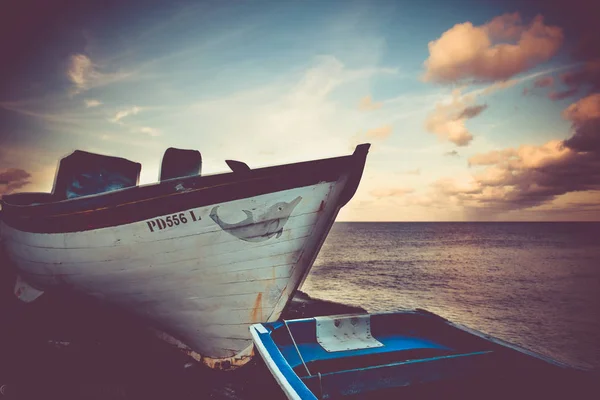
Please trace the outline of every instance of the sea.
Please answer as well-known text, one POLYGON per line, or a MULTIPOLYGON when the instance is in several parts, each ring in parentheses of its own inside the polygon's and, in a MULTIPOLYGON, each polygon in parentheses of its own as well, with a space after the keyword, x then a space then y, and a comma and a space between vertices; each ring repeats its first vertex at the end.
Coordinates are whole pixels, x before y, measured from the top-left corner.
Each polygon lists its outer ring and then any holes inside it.
POLYGON ((600 222, 463 222, 433 223, 392 222, 388 223, 335 223, 302 289, 311 296, 362 307, 371 313, 419 308, 428 310, 451 320, 569 364, 585 368, 600 368, 600 222))

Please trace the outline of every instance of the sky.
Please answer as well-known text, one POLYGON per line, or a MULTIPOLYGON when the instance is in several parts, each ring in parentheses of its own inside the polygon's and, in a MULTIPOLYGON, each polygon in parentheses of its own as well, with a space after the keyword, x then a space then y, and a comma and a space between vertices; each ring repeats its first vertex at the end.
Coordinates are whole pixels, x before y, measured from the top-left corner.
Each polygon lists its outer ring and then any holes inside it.
POLYGON ((338 221, 573 221, 600 220, 600 31, 597 22, 598 6, 584 0, 556 1, 269 1, 71 1, 12 0, 3 4, 0 25, 0 194, 24 191, 51 191, 58 160, 76 149, 122 157, 142 163, 141 184, 157 182, 162 155, 169 146, 201 150, 204 174, 228 171, 224 159, 236 159, 256 167, 350 154, 358 143, 372 143, 361 184, 353 200, 341 210, 338 221))

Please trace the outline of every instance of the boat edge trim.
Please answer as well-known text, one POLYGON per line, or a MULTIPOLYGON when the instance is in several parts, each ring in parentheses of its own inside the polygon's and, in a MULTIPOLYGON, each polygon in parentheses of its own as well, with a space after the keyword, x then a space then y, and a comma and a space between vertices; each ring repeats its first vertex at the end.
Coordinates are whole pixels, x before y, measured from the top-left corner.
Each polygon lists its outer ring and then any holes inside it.
MULTIPOLYGON (((302 398, 296 389, 292 385, 273 359, 265 346, 262 335, 266 335, 270 338, 271 333, 261 324, 255 324, 250 326, 250 332, 255 346, 273 376, 286 395, 287 398, 291 400, 302 400, 302 398)), ((292 374, 298 379, 298 383, 305 387, 307 392, 312 395, 311 399, 317 400, 316 396, 308 389, 296 374, 292 374)))

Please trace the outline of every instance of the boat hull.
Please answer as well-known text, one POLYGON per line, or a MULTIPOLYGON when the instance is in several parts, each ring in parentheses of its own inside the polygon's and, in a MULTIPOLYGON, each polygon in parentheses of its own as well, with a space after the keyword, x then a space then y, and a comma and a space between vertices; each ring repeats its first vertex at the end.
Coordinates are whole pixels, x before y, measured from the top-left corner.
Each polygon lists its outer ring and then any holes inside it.
POLYGON ((251 343, 247 330, 252 323, 276 320, 309 268, 312 258, 320 246, 319 238, 325 236, 338 211, 336 204, 344 182, 335 181, 203 207, 187 209, 172 215, 161 215, 146 221, 89 231, 45 234, 23 232, 5 225, 2 230, 6 250, 19 272, 20 279, 39 290, 67 287, 115 304, 148 319, 204 357, 207 364, 211 358, 237 365, 236 355, 248 356, 251 343), (297 203, 282 227, 268 220, 266 224, 254 223, 223 230, 219 223, 227 228, 248 217, 244 210, 257 214, 269 209, 273 204, 288 203, 297 203), (170 223, 175 215, 180 223, 170 223), (246 231, 239 233, 241 227, 247 227, 246 231))
POLYGON ((424 310, 373 314, 354 314, 309 318, 253 325, 250 329, 258 352, 280 387, 289 399, 365 398, 438 398, 449 395, 447 389, 458 390, 456 398, 564 398, 575 389, 586 388, 592 381, 593 375, 535 353, 449 321, 424 310), (523 395, 523 384, 537 396, 523 395), (541 386, 545 386, 550 397, 541 394, 541 386), (548 387, 550 382, 557 385, 548 387))
POLYGON ((354 194, 364 167, 367 146, 359 153, 346 157, 212 177, 174 180, 153 188, 128 190, 59 204, 21 206, 18 198, 4 210, 1 233, 7 255, 15 265, 18 275, 15 293, 22 301, 32 301, 47 290, 73 290, 113 304, 146 320, 167 340, 213 368, 228 369, 243 365, 253 356, 249 328, 251 324, 276 320, 308 273, 340 209, 354 194), (137 193, 151 193, 132 202, 123 201, 137 193), (108 206, 98 206, 112 198, 119 199, 118 203, 108 206), (244 198, 236 188, 243 188, 248 195, 244 198), (314 176, 297 175, 305 170, 314 176), (169 211, 153 215, 152 210, 169 211), (320 170, 326 171, 320 175, 313 175, 320 170), (160 196, 161 190, 171 192, 160 196), (298 185, 289 184, 295 179, 298 185))

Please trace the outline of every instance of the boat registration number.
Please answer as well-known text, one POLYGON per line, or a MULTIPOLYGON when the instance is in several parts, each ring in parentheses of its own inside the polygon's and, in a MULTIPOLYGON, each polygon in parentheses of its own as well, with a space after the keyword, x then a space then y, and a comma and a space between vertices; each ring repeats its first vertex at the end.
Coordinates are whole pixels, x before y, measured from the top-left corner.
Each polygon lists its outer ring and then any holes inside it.
POLYGON ((195 215, 194 211, 191 210, 187 212, 183 212, 164 217, 155 218, 146 222, 150 232, 154 232, 158 230, 162 230, 168 227, 178 226, 190 222, 195 222, 201 220, 201 217, 195 215))

